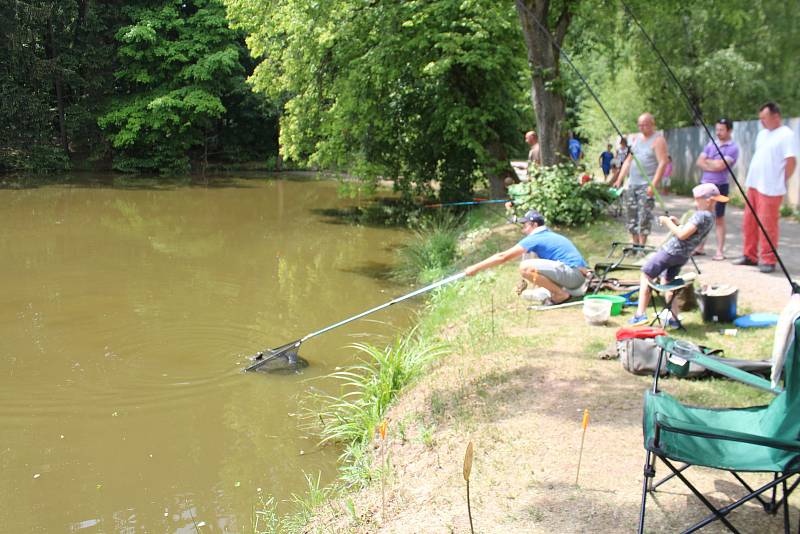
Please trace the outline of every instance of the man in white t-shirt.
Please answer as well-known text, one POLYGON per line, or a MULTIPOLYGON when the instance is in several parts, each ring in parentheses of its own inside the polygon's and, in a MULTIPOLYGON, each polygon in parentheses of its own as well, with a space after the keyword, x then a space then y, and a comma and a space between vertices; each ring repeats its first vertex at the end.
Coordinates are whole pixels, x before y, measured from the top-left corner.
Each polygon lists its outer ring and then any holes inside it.
MULTIPOLYGON (((786 190, 787 182, 793 173, 796 165, 796 141, 792 130, 783 125, 779 107, 772 101, 761 107, 759 117, 763 128, 757 135, 755 149, 748 171, 746 183, 748 199, 758 217, 761 221, 770 240, 777 249, 779 234, 780 209, 786 190)), ((746 206, 743 223, 743 256, 732 262, 737 265, 758 265, 761 272, 770 273, 774 271, 777 260, 764 235, 758 226, 753 212, 746 206)))

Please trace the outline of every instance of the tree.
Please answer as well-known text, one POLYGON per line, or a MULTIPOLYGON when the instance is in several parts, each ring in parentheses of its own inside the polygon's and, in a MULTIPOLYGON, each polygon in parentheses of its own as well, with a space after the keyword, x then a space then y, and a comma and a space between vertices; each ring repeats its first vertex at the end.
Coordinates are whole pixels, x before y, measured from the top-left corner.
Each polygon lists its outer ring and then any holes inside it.
MULTIPOLYGON (((685 89, 693 106, 712 121, 721 116, 742 119, 756 117, 759 105, 768 100, 782 101, 788 105, 787 112, 796 112, 800 107, 796 102, 799 94, 794 65, 788 64, 800 51, 797 26, 800 18, 797 1, 794 8, 782 2, 731 0, 701 0, 690 5, 676 0, 657 2, 629 0, 633 12, 643 25, 685 89)), ((694 119, 678 89, 663 68, 651 47, 628 16, 624 16, 620 31, 631 42, 629 58, 633 61, 640 87, 651 110, 656 114, 660 126, 674 127, 692 124, 694 119)))
POLYGON ((59 2, 39 0, 19 1, 0 4, 0 133, 0 169, 46 169, 66 167, 76 152, 89 151, 89 147, 102 147, 95 117, 104 98, 114 85, 110 75, 113 47, 110 32, 119 16, 116 2, 93 3, 85 0, 66 0, 59 2))
POLYGON ((251 78, 255 89, 285 103, 281 120, 281 152, 287 159, 331 170, 348 172, 370 184, 380 177, 393 179, 397 188, 407 196, 417 193, 431 193, 431 179, 440 183, 440 197, 447 199, 468 197, 477 180, 488 178, 497 197, 503 192, 502 179, 509 170, 507 149, 518 143, 525 106, 519 81, 521 43, 511 8, 488 0, 412 0, 404 2, 365 3, 359 0, 280 0, 266 4, 252 0, 226 0, 230 20, 249 34, 247 41, 253 55, 262 59, 251 78))
POLYGON ((563 82, 560 72, 560 50, 572 19, 575 2, 564 0, 557 2, 546 0, 517 0, 516 5, 527 49, 528 62, 531 78, 531 97, 536 116, 537 131, 539 138, 542 161, 544 165, 552 165, 558 163, 560 154, 566 153, 567 132, 563 128, 566 107, 563 82))
MULTIPOLYGON (((142 1, 126 6, 123 10, 130 23, 120 28, 115 35, 119 45, 117 56, 119 67, 115 73, 117 88, 108 112, 99 118, 99 123, 106 131, 115 150, 114 168, 125 171, 185 172, 193 159, 203 168, 212 154, 221 149, 220 140, 243 121, 251 128, 259 128, 258 121, 242 112, 233 113, 224 103, 245 105, 263 119, 268 118, 269 108, 243 93, 245 69, 242 63, 248 58, 241 42, 242 35, 228 27, 223 5, 217 0, 164 0, 158 2, 142 1)), ((265 129, 271 131, 269 123, 265 129)))

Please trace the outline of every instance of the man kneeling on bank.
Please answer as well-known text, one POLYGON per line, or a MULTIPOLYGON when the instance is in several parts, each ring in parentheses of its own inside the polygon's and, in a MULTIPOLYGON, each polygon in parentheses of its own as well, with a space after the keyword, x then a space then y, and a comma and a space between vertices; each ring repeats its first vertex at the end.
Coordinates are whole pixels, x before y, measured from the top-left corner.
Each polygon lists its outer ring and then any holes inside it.
POLYGON ((545 288, 550 292, 552 305, 567 301, 572 296, 580 296, 584 294, 588 272, 586 263, 578 250, 570 240, 546 227, 543 216, 536 211, 530 210, 522 217, 515 218, 515 222, 523 224, 522 231, 526 236, 511 248, 493 255, 465 269, 465 275, 471 276, 482 270, 499 265, 528 253, 534 253, 538 258, 523 260, 520 264, 520 274, 529 284, 545 288))

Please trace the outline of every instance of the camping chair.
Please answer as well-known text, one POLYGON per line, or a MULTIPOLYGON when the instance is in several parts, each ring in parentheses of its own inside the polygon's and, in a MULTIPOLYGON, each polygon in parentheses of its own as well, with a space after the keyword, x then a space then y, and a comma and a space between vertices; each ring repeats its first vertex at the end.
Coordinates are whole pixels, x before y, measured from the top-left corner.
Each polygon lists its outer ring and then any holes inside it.
MULTIPOLYGON (((668 283, 662 284, 649 280, 648 284, 651 289, 652 293, 650 301, 654 312, 654 318, 650 321, 650 326, 657 324, 662 327, 666 327, 667 319, 671 315, 672 305, 674 301, 682 291, 692 288, 696 275, 693 273, 688 273, 682 277, 677 277, 668 283), (664 305, 660 311, 656 301, 657 294, 664 295, 664 305), (666 297, 669 292, 670 296, 666 297)), ((685 330, 677 315, 673 317, 678 324, 678 329, 685 330)))
MULTIPOLYGON (((712 512, 684 532, 693 532, 719 519, 731 532, 738 532, 726 516, 743 504, 756 499, 768 513, 775 514, 783 508, 784 530, 789 533, 788 497, 800 483, 798 478, 789 483, 790 479, 800 472, 800 391, 800 343, 792 336, 785 355, 785 366, 773 361, 772 382, 707 357, 690 343, 663 336, 655 339, 661 350, 660 358, 669 357, 667 364, 671 371, 679 373, 693 362, 724 376, 772 393, 776 396, 768 405, 743 408, 715 409, 687 406, 658 389, 659 375, 655 372, 652 388, 645 393, 643 428, 646 455, 638 533, 644 532, 646 497, 667 480, 677 477, 712 512), (703 466, 730 472, 744 489, 745 495, 729 504, 717 508, 686 478, 685 471, 692 466, 703 466), (742 478, 741 472, 765 472, 773 475, 770 481, 754 489, 742 478), (654 484, 656 457, 672 472, 667 477, 654 484), (777 386, 776 370, 783 373, 784 388, 777 386)), ((800 327, 800 321, 796 314, 782 314, 786 330, 800 327)))
MULTIPOLYGON (((610 273, 620 270, 641 270, 641 264, 630 262, 639 256, 657 251, 658 247, 647 245, 641 245, 628 242, 615 241, 611 243, 611 248, 605 259, 606 261, 596 263, 594 267, 590 286, 595 294, 602 288, 606 286, 605 283, 610 273), (618 252, 619 256, 615 257, 618 252), (629 260, 628 264, 625 260, 629 260)), ((700 271, 693 257, 689 256, 696 273, 700 275, 700 271)))

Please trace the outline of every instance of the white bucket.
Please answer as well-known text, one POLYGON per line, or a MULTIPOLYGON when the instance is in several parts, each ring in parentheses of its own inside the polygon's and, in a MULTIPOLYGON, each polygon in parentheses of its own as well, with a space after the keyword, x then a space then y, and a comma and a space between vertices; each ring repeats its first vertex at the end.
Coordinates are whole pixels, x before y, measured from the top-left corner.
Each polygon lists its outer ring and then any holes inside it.
POLYGON ((583 313, 588 325, 605 325, 609 319, 611 314, 612 302, 608 300, 596 299, 583 300, 583 313))

